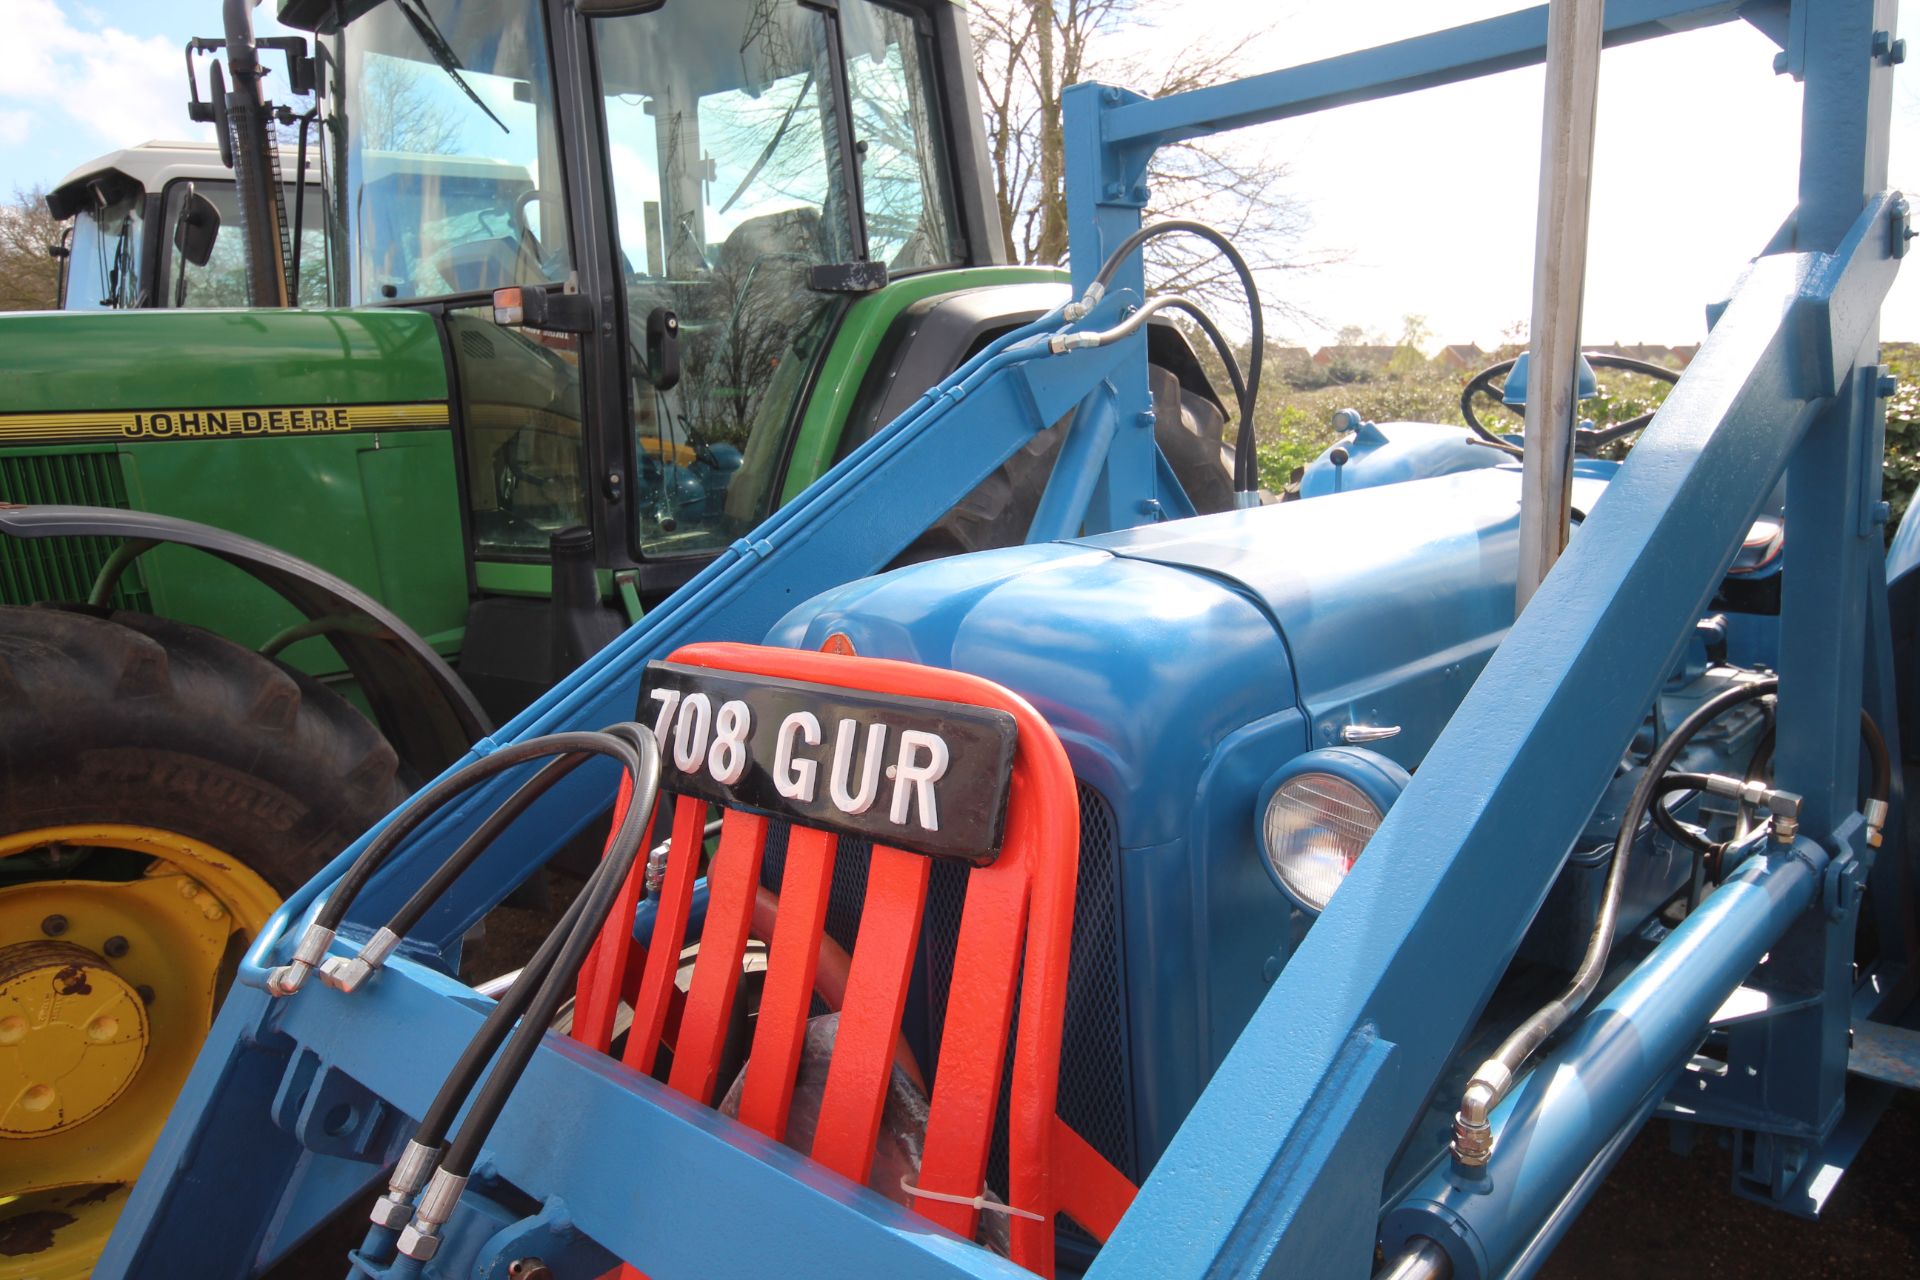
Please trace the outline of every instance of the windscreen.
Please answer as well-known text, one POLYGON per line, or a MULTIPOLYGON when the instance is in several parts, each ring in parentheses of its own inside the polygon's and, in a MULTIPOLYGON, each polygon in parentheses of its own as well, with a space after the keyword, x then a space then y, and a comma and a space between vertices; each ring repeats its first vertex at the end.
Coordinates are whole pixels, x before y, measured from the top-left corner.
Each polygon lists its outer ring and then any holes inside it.
POLYGON ((337 96, 344 115, 345 172, 339 197, 352 244, 351 294, 355 302, 481 292, 504 286, 564 281, 573 268, 564 209, 551 69, 541 5, 535 0, 389 0, 345 26, 337 96))
POLYGON ((958 256, 925 40, 910 15, 862 0, 843 0, 834 14, 796 0, 684 0, 648 12, 595 22, 593 42, 603 97, 615 225, 632 333, 645 334, 650 317, 671 310, 680 322, 682 376, 673 388, 656 389, 636 348, 633 393, 636 535, 648 554, 707 553, 724 546, 767 515, 797 413, 844 298, 810 288, 811 270, 871 256, 899 272, 950 263, 958 256))
POLYGON ((83 210, 75 220, 66 266, 67 276, 64 305, 67 310, 96 310, 148 306, 142 287, 142 263, 145 197, 143 192, 109 207, 83 210))

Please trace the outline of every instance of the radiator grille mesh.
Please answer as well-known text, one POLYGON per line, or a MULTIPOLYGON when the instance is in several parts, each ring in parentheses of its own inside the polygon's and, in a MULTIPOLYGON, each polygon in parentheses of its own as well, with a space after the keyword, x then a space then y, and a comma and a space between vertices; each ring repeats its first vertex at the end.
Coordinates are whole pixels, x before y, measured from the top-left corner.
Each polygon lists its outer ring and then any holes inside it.
MULTIPOLYGON (((1098 792, 1081 783, 1079 801, 1082 836, 1058 1104, 1059 1114, 1108 1160, 1137 1181, 1125 1054, 1125 1001, 1117 859, 1118 833, 1110 805, 1098 792)), ((924 1064, 937 1061, 940 1029, 944 1022, 966 880, 965 868, 950 862, 934 862, 905 1032, 924 1064)), ((865 842, 843 839, 836 860, 827 923, 828 933, 845 948, 853 949, 871 849, 865 842)), ((762 882, 777 890, 785 859, 786 827, 776 822, 769 831, 762 882)), ((1007 1145, 1004 1095, 989 1165, 989 1184, 1004 1189, 1007 1145)))
MULTIPOLYGON (((68 538, 22 539, 0 536, 0 604, 21 605, 44 601, 85 601, 101 568, 119 544, 116 538, 68 538)), ((109 451, 47 454, 0 456, 0 501, 23 504, 63 504, 128 508, 117 455, 109 451)), ((116 608, 150 613, 152 605, 136 563, 123 574, 111 603, 116 608)))

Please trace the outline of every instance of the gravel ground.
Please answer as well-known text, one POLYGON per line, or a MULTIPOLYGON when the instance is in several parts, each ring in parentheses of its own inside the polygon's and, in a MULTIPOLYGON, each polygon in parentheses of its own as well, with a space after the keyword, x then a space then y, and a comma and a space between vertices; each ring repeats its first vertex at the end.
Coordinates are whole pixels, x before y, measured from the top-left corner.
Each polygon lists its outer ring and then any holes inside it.
POLYGON ((1666 1124, 1654 1121, 1641 1133, 1542 1274, 1550 1280, 1655 1280, 1666 1277, 1920 1277, 1920 1175, 1913 1158, 1920 1145, 1920 1097, 1904 1093, 1894 1101, 1831 1198, 1820 1221, 1810 1223, 1730 1194, 1731 1155, 1704 1137, 1687 1157, 1670 1152, 1666 1124))

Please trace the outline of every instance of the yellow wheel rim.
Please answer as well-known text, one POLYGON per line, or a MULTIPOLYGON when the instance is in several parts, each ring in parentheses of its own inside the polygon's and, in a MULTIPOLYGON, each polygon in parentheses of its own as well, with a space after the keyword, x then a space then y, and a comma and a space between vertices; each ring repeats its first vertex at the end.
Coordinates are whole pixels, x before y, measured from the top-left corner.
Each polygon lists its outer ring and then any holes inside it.
POLYGON ((42 878, 0 887, 0 1280, 76 1280, 90 1271, 207 1033, 219 995, 245 942, 258 933, 281 899, 266 881, 233 857, 203 842, 158 828, 121 824, 76 824, 0 835, 0 858, 90 850, 86 868, 122 872, 121 879, 42 878), (101 850, 136 855, 101 868, 101 850))

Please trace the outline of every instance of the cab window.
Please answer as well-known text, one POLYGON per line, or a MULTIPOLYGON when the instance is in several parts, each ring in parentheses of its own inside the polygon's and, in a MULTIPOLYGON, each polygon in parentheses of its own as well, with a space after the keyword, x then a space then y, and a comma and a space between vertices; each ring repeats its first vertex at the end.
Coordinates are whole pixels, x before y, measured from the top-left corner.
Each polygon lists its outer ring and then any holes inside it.
POLYGON ((379 6, 347 23, 341 38, 344 65, 336 94, 350 122, 344 176, 338 196, 352 248, 351 295, 358 302, 480 292, 511 285, 565 282, 572 270, 545 23, 540 0, 412 0, 379 6))
POLYGON ((864 0, 843 0, 834 16, 796 0, 704 0, 601 21, 593 29, 631 334, 633 461, 637 540, 646 555, 711 553, 766 517, 815 364, 831 335, 846 298, 811 288, 813 270, 868 257, 905 272, 960 260, 943 134, 923 36, 909 14, 864 0), (664 311, 679 318, 681 377, 671 388, 652 375, 639 339, 664 311))
POLYGON ((67 310, 92 310, 136 308, 147 304, 142 285, 145 198, 142 193, 109 207, 82 211, 75 220, 66 267, 68 274, 64 305, 67 310))
POLYGON ((871 258, 888 263, 894 275, 962 261, 950 181, 950 165, 931 69, 931 44, 910 15, 864 0, 854 0, 841 6, 842 37, 871 258))
POLYGON ((479 555, 510 559, 544 557, 553 532, 587 522, 583 489, 584 461, 579 337, 573 335, 494 325, 490 305, 450 311, 445 322, 456 366, 475 548, 479 555))
MULTIPOLYGON (((166 193, 158 286, 163 296, 154 305, 193 308, 247 307, 245 245, 240 230, 240 210, 234 182, 198 180, 170 182, 166 193), (195 192, 207 198, 220 216, 220 230, 206 266, 185 262, 175 246, 175 229, 185 212, 188 196, 195 192)), ((329 300, 322 200, 317 189, 309 189, 302 219, 298 306, 326 306, 329 300)), ((290 230, 293 213, 289 188, 287 216, 290 230)))

